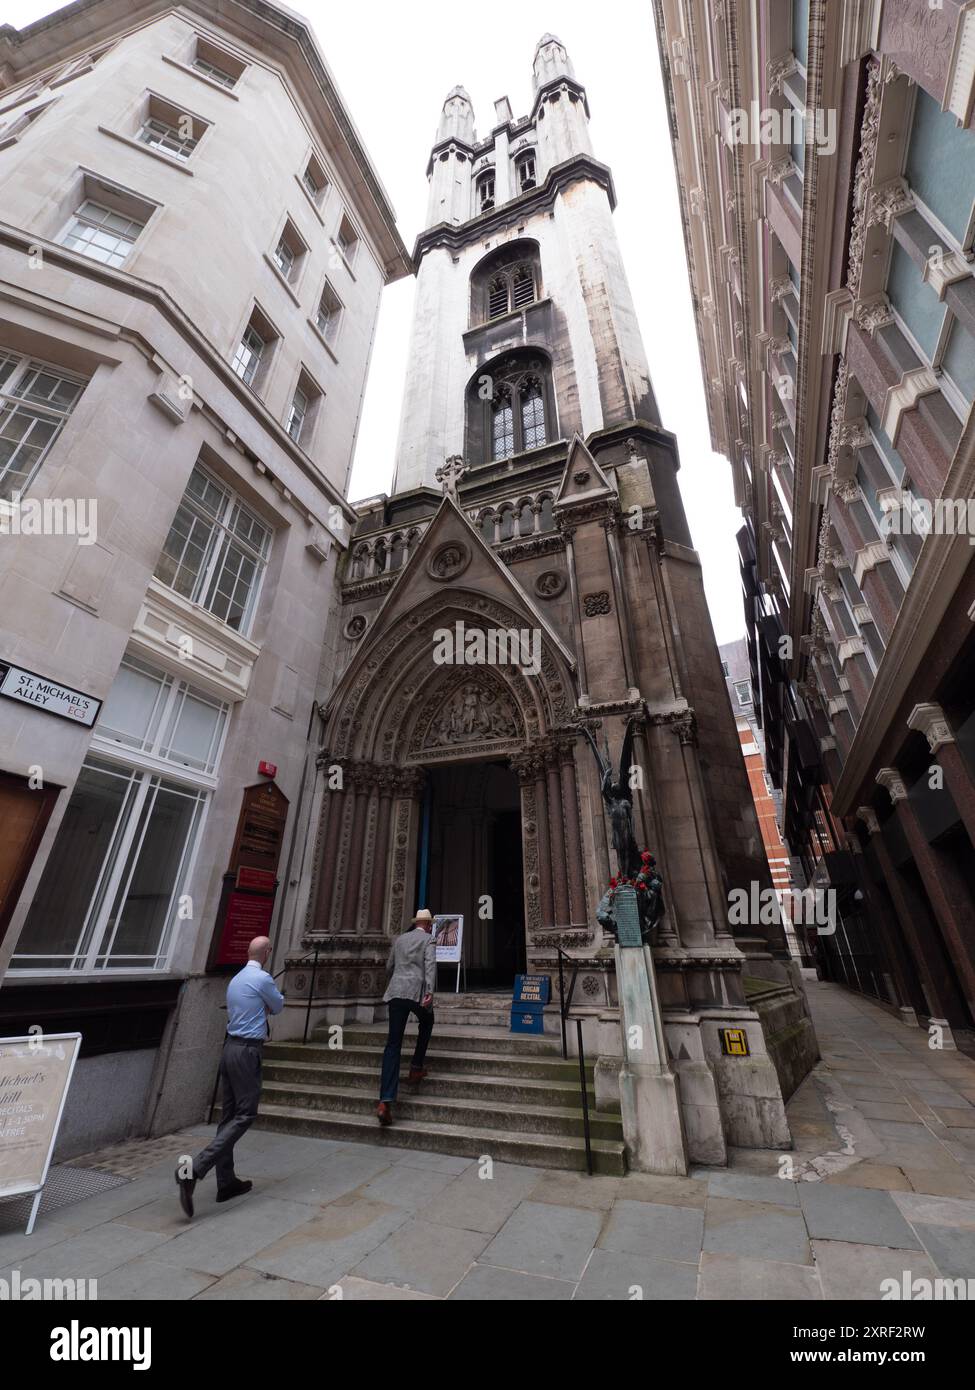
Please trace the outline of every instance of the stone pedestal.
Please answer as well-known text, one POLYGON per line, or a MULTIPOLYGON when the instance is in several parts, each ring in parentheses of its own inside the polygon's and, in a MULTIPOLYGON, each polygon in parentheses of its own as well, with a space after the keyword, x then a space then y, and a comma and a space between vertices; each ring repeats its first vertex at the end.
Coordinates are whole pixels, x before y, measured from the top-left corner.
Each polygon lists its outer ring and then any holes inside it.
MULTIPOLYGON (((687 1161, 678 1080, 668 1061, 650 948, 616 945, 615 952, 620 1005, 623 1061, 619 1073, 619 1093, 628 1164, 632 1170, 658 1174, 686 1175, 687 1161)), ((621 911, 624 890, 618 894, 617 911, 621 911)))

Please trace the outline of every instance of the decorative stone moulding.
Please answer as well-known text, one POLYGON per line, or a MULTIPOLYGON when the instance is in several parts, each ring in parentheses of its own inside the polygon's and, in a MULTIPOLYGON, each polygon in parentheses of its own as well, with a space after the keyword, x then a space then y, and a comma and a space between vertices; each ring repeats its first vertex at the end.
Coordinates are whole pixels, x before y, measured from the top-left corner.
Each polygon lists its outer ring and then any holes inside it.
POLYGON ((368 620, 365 615, 360 614, 352 616, 345 625, 343 630, 346 638, 353 640, 359 640, 366 632, 368 625, 368 620))
POLYGON ((906 787, 898 770, 892 767, 888 767, 879 770, 876 775, 875 781, 886 790, 894 804, 907 799, 908 794, 906 787))
POLYGON ((584 596, 583 603, 583 609, 586 617, 593 617, 611 613, 610 597, 608 591, 601 591, 584 596))
POLYGON ((862 806, 857 809, 856 817, 863 822, 871 836, 880 832, 880 826, 878 817, 872 808, 867 806, 862 806))
POLYGON ((923 703, 915 706, 908 718, 907 723, 910 728, 924 734, 928 741, 931 753, 936 753, 944 745, 955 741, 949 724, 941 706, 935 703, 923 703))

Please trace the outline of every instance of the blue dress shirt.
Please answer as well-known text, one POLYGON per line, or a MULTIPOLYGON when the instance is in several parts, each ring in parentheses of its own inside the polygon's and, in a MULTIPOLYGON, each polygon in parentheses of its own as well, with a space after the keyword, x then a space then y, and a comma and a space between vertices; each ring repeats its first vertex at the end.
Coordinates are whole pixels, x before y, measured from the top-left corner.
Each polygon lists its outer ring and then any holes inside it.
POLYGON ((231 1036, 252 1039, 265 1039, 267 1035, 266 1010, 275 1016, 283 1009, 284 1001, 272 978, 257 961, 249 961, 231 981, 227 989, 228 1031, 231 1036))

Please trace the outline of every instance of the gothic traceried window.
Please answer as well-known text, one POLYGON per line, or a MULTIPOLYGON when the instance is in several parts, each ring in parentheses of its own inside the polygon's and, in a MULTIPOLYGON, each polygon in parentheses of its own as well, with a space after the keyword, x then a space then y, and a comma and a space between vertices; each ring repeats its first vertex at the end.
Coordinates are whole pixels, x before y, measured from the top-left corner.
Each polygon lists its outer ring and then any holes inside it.
POLYGON ((524 192, 536 187, 536 167, 534 154, 528 154, 519 159, 516 166, 519 191, 524 192))
POLYGON ((478 209, 480 213, 487 212, 495 207, 495 178, 493 170, 480 176, 476 184, 478 209))
POLYGON ((518 351, 506 355, 481 368, 468 389, 468 458, 485 462, 497 462, 541 446, 557 438, 550 363, 543 354, 518 351), (482 385, 489 380, 491 394, 485 397, 482 385))
POLYGON ((490 322, 512 312, 525 309, 541 298, 541 273, 539 249, 536 241, 521 239, 499 248, 481 261, 471 275, 471 323, 476 324, 490 322))

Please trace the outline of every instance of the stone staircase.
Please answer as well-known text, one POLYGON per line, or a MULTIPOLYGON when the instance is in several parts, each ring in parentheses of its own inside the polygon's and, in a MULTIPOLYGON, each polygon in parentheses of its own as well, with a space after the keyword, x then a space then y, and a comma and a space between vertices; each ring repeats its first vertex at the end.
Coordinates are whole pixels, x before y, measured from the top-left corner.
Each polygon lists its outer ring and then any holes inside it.
MULTIPOLYGON (((307 1044, 285 1041, 266 1044, 258 1127, 283 1132, 409 1148, 551 1168, 586 1170, 578 1060, 563 1061, 557 1032, 536 1036, 511 1035, 508 1029, 509 996, 465 996, 437 999, 437 1023, 427 1055, 428 1077, 415 1089, 405 1081, 416 1027, 411 1018, 403 1048, 404 1070, 392 1128, 380 1128, 375 1117, 380 1066, 386 1033, 385 1024, 345 1024, 341 1049, 329 1047, 328 1025, 321 1025, 307 1044)), ((617 1175, 626 1171, 620 1115, 596 1113, 593 1089, 593 1063, 586 1063, 594 1171, 617 1175)), ((546 1018, 546 1028, 558 1028, 558 1012, 546 1018)))

